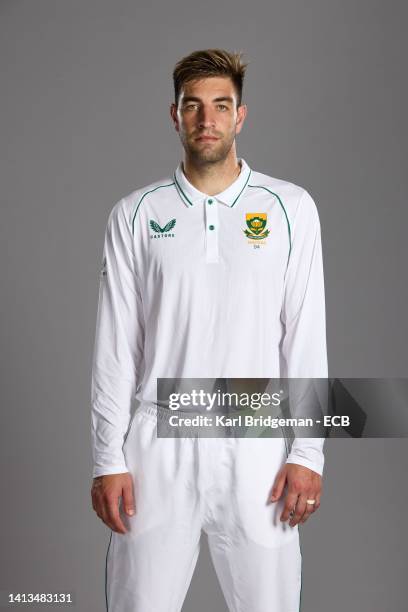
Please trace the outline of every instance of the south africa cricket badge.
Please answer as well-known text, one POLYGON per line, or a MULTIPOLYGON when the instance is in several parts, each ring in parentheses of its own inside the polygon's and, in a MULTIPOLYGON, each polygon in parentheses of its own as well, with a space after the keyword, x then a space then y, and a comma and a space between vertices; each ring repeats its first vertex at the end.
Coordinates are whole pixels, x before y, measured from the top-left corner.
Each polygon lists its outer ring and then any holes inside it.
POLYGON ((248 244, 259 245, 264 244, 269 233, 269 229, 266 228, 267 222, 267 213, 246 213, 246 221, 247 229, 243 230, 248 239, 248 244))

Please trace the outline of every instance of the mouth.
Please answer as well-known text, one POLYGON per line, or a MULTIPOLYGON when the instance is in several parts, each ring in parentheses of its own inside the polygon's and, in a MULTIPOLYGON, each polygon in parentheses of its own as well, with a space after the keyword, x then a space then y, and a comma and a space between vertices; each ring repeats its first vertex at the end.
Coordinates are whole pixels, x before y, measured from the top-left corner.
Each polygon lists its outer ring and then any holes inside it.
POLYGON ((200 136, 195 140, 202 142, 214 142, 218 140, 218 138, 217 137, 207 136, 200 136))

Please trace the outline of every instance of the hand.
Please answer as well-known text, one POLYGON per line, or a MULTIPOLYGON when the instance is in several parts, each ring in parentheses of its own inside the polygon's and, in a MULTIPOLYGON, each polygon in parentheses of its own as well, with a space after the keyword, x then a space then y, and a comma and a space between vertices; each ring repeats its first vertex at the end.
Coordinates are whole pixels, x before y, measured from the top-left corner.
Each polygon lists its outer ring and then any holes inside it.
POLYGON ((117 474, 104 475, 94 478, 91 491, 92 501, 92 505, 99 518, 111 529, 115 532, 125 534, 127 531, 119 513, 119 500, 121 496, 123 500, 123 507, 126 513, 131 517, 135 512, 135 507, 132 477, 129 472, 117 474))
POLYGON ((285 463, 277 474, 268 502, 271 503, 278 501, 281 497, 287 483, 287 491, 284 509, 279 520, 283 522, 290 518, 289 526, 293 527, 299 523, 305 523, 309 516, 315 512, 320 506, 320 502, 322 487, 322 479, 320 475, 312 470, 297 464, 285 463), (315 500, 316 504, 306 504, 307 499, 315 500))

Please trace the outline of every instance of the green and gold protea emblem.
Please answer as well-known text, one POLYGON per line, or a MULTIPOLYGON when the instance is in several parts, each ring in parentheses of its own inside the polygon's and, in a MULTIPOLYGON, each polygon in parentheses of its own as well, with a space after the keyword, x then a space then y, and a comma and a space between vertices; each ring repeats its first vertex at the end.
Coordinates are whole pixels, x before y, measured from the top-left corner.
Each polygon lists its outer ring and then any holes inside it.
POLYGON ((174 233, 171 233, 171 231, 174 227, 176 223, 176 219, 172 219, 162 228, 155 220, 150 220, 150 227, 153 231, 155 233, 151 235, 151 238, 155 238, 174 237, 174 233))
POLYGON ((246 222, 248 229, 243 230, 246 236, 252 240, 260 240, 266 238, 269 234, 269 230, 265 229, 267 221, 267 213, 246 213, 246 222))

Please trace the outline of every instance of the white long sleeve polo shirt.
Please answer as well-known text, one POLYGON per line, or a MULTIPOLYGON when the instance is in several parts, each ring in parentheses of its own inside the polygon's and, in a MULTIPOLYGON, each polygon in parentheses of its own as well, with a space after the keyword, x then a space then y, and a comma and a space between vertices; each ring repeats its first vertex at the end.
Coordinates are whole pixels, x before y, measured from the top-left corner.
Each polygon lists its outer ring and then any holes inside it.
MULTIPOLYGON (((185 177, 181 161, 173 175, 134 191, 116 203, 109 214, 104 242, 92 370, 92 423, 93 477, 128 471, 121 447, 133 413, 133 400, 156 402, 156 378, 327 378, 327 366, 324 281, 319 215, 309 192, 296 184, 251 170, 244 159, 240 159, 241 171, 236 180, 220 194, 209 196, 196 189, 185 177)), ((323 438, 296 438, 287 460, 323 473, 323 438)))

